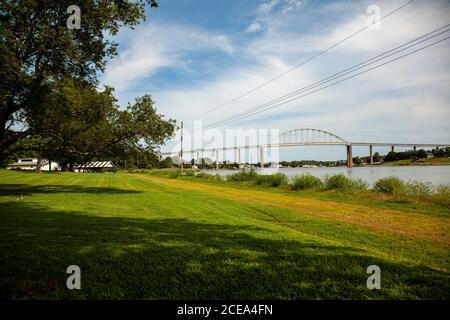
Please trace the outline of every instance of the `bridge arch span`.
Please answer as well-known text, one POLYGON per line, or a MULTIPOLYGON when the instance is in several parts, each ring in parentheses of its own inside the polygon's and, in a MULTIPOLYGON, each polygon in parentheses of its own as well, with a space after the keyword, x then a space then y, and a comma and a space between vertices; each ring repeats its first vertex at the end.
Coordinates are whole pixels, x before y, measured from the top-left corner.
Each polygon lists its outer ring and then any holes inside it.
POLYGON ((291 130, 284 132, 279 135, 279 142, 281 145, 298 144, 302 144, 309 145, 307 144, 328 145, 349 145, 350 143, 344 139, 337 135, 328 131, 323 130, 314 128, 303 128, 291 130))

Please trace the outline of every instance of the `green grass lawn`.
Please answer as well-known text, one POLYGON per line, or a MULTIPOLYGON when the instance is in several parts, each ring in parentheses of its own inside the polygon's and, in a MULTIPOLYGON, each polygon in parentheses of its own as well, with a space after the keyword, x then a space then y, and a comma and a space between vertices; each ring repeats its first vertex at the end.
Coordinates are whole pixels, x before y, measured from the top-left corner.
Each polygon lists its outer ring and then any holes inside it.
POLYGON ((449 299, 449 209, 424 207, 401 203, 390 203, 377 209, 387 219, 379 222, 381 227, 342 218, 349 205, 365 214, 376 207, 376 200, 370 200, 366 205, 360 198, 353 204, 348 195, 319 196, 313 193, 284 193, 223 186, 213 192, 209 183, 192 183, 158 177, 146 179, 142 177, 122 174, 38 173, 13 172, 0 170, 0 298, 30 299, 343 299, 449 299), (421 237, 421 226, 407 232, 388 232, 390 215, 395 213, 401 218, 410 216, 421 221, 434 232, 421 237), (65 283, 67 278, 66 267, 75 264, 81 267, 81 290, 67 290, 65 283), (381 268, 382 290, 368 290, 366 268, 374 264, 381 268), (331 215, 315 215, 317 203, 324 203, 323 210, 331 215), (281 202, 287 200, 295 202, 299 207, 291 208, 281 202))

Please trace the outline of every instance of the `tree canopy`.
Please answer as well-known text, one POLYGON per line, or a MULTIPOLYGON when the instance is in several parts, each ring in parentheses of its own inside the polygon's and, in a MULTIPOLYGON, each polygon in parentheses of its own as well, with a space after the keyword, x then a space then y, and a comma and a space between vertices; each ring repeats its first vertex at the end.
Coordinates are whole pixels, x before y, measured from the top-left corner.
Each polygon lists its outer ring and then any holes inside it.
MULTIPOLYGON (((69 90, 64 79, 76 79, 77 85, 94 86, 98 84, 97 74, 105 69, 106 60, 116 55, 117 44, 110 40, 109 35, 115 35, 121 27, 132 27, 145 19, 145 4, 156 7, 157 3, 153 0, 80 0, 76 3, 81 9, 81 29, 68 29, 66 23, 69 16, 67 9, 74 2, 66 0, 2 0, 0 4, 0 161, 16 149, 15 145, 22 139, 44 133, 32 131, 40 126, 48 128, 48 124, 35 116, 44 113, 51 118, 56 111, 55 117, 62 115, 53 108, 51 115, 45 109, 49 107, 49 102, 59 102, 62 95, 54 94, 55 86, 63 84, 67 101, 78 96, 69 90)), ((101 106, 98 111, 76 110, 76 103, 66 103, 74 113, 82 112, 87 121, 96 117, 99 122, 91 130, 107 134, 135 130, 135 139, 142 138, 153 142, 162 141, 158 138, 152 139, 139 134, 145 121, 139 117, 145 116, 154 117, 149 122, 154 121, 156 116, 149 106, 151 101, 150 97, 143 97, 129 107, 128 113, 113 112, 114 116, 110 115, 105 106, 113 104, 112 90, 108 89, 104 92, 97 95, 92 93, 90 98, 84 86, 73 91, 82 90, 83 102, 101 106), (121 128, 119 122, 139 125, 138 128, 121 128), (109 125, 115 121, 117 125, 114 130, 109 125), (138 117, 142 121, 135 124, 138 117)), ((80 143, 89 133, 81 133, 82 121, 71 121, 69 132, 79 130, 80 143)), ((55 144, 56 132, 50 137, 55 144)), ((89 144, 84 148, 91 149, 93 145, 89 144)))
POLYGON ((153 101, 149 95, 137 98, 134 103, 130 103, 124 110, 120 109, 113 94, 113 89, 108 87, 101 93, 87 83, 78 83, 71 79, 66 80, 38 99, 43 106, 38 108, 39 112, 30 116, 29 127, 36 135, 46 138, 38 145, 43 155, 58 162, 63 166, 73 170, 74 164, 88 161, 93 158, 110 157, 117 153, 136 148, 143 150, 152 151, 158 146, 164 143, 173 133, 175 124, 174 120, 166 120, 156 112, 153 101))

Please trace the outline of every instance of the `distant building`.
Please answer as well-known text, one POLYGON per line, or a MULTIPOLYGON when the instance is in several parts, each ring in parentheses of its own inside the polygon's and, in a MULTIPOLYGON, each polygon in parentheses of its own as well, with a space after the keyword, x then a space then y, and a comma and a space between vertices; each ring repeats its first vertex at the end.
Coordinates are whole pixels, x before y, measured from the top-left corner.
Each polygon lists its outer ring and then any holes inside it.
MULTIPOLYGON (((6 169, 27 170, 36 170, 38 165, 38 158, 19 158, 16 162, 8 165, 6 169)), ((41 159, 40 165, 40 169, 43 171, 59 171, 60 169, 59 165, 55 162, 51 162, 47 159, 41 159)))
POLYGON ((91 162, 87 162, 82 164, 75 165, 74 169, 76 173, 77 172, 84 172, 105 171, 114 171, 116 167, 111 161, 95 161, 91 162))

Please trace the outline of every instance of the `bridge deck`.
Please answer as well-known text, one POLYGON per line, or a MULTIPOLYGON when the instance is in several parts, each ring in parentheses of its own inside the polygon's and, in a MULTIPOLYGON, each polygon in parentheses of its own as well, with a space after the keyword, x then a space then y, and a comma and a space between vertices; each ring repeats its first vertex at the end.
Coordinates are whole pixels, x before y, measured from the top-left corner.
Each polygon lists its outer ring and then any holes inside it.
MULTIPOLYGON (((450 144, 439 144, 421 143, 417 144, 411 143, 392 143, 370 142, 350 142, 346 143, 340 142, 299 142, 297 143, 288 143, 266 144, 257 145, 241 146, 230 147, 208 148, 203 149, 183 150, 183 153, 210 152, 215 152, 216 150, 225 151, 229 150, 246 149, 256 149, 261 147, 266 148, 286 147, 305 146, 332 146, 343 145, 359 146, 398 147, 425 147, 429 148, 444 147, 450 147, 450 144)), ((172 155, 180 153, 176 151, 177 152, 169 152, 161 153, 161 155, 172 155)))

